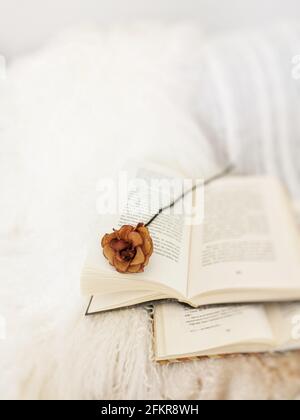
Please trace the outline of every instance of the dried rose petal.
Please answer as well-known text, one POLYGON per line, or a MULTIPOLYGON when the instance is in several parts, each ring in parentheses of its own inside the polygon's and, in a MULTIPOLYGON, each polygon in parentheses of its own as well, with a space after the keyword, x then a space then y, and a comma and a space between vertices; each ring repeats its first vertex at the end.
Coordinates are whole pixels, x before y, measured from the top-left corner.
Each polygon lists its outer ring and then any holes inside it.
POLYGON ((118 230, 114 230, 114 232, 105 235, 102 239, 101 244, 105 258, 115 267, 118 272, 123 273, 136 273, 143 272, 146 265, 148 265, 150 258, 153 252, 153 242, 147 227, 140 223, 135 227, 128 225, 124 225, 118 230))

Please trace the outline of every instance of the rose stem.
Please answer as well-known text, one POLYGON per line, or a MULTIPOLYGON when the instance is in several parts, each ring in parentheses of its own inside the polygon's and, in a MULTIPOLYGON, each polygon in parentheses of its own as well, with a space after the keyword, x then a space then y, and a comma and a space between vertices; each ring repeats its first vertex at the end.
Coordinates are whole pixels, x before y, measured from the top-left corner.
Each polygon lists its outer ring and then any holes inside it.
POLYGON ((180 196, 175 200, 168 205, 159 209, 157 213, 145 224, 145 227, 147 227, 164 211, 168 209, 172 208, 182 199, 188 194, 194 192, 198 187, 202 186, 206 186, 226 176, 232 172, 235 168, 233 164, 229 164, 223 171, 211 177, 206 180, 204 180, 204 183, 200 183, 195 185, 190 189, 186 191, 180 196))

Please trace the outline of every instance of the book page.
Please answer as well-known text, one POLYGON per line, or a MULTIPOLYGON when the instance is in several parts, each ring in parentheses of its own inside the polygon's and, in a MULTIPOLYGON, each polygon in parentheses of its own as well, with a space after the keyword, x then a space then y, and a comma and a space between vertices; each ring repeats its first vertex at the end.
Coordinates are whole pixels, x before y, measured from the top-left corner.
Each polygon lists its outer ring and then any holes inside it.
MULTIPOLYGON (((300 302, 287 302, 289 303, 271 304, 267 306, 268 315, 278 342, 279 344, 277 350, 279 351, 300 350, 300 302)), ((293 202, 293 208, 295 217, 298 228, 300 229, 300 202, 293 202)))
POLYGON ((273 332, 263 305, 228 305, 195 309, 175 303, 163 303, 156 306, 154 319, 155 323, 156 353, 158 358, 168 357, 178 355, 178 356, 209 352, 214 349, 229 347, 242 344, 258 344, 270 345, 274 344, 274 337, 273 332))
POLYGON ((189 283, 189 297, 193 297, 213 291, 219 292, 241 290, 269 290, 300 289, 300 267, 299 263, 300 247, 299 236, 289 202, 284 190, 275 179, 264 177, 240 177, 220 181, 207 189, 205 197, 205 221, 203 226, 193 227, 192 232, 189 283))
POLYGON ((167 175, 159 173, 147 168, 138 170, 135 174, 135 179, 145 181, 145 185, 142 189, 133 182, 133 186, 128 193, 128 200, 120 215, 100 218, 98 226, 93 227, 91 243, 82 277, 82 289, 85 294, 109 293, 115 290, 121 291, 132 290, 149 290, 148 282, 152 283, 153 291, 156 286, 174 290, 181 296, 186 296, 188 271, 191 227, 185 223, 184 215, 177 213, 176 205, 172 210, 172 214, 167 211, 159 215, 149 228, 154 244, 154 251, 149 264, 145 269, 145 273, 133 274, 118 274, 102 255, 102 251, 100 247, 100 238, 106 233, 111 232, 113 228, 119 228, 125 224, 136 225, 141 222, 146 223, 154 216, 162 205, 170 204, 171 200, 167 190, 165 193, 163 183, 159 186, 156 181, 160 179, 166 179, 167 175), (157 207, 153 207, 153 191, 157 192, 156 188, 160 188, 159 192, 161 201, 157 201, 157 207), (151 183, 154 178, 155 183, 151 183))

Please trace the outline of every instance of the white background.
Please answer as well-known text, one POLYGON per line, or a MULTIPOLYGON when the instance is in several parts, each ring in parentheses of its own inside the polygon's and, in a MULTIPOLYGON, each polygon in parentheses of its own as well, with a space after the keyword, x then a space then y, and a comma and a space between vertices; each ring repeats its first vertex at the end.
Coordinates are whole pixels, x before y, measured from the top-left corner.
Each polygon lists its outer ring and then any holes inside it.
POLYGON ((300 0, 294 0, 46 0, 0 0, 0 52, 10 57, 37 47, 47 40, 51 35, 67 26, 86 22, 103 23, 141 19, 166 19, 171 20, 196 19, 210 31, 222 31, 259 24, 265 24, 279 19, 292 18, 300 19, 300 0))

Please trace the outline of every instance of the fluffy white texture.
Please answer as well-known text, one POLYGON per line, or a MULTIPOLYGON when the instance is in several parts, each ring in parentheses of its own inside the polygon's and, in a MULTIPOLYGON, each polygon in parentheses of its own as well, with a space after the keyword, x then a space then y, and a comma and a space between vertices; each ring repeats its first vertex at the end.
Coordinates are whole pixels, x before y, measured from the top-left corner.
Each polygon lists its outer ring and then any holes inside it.
POLYGON ((137 25, 126 28, 111 28, 101 31, 90 28, 65 34, 42 51, 14 62, 9 69, 9 78, 5 86, 1 86, 0 113, 1 146, 0 165, 1 204, 0 215, 0 312, 7 319, 7 340, 0 342, 0 398, 42 399, 152 398, 269 398, 294 396, 300 389, 299 356, 265 357, 238 357, 164 366, 151 363, 151 323, 145 307, 125 310, 90 318, 83 317, 86 301, 79 296, 79 275, 84 256, 87 230, 95 218, 96 182, 102 176, 114 174, 121 162, 128 158, 148 159, 180 169, 191 175, 207 174, 215 170, 216 164, 191 107, 199 93, 194 90, 202 35, 193 25, 137 25))

